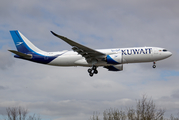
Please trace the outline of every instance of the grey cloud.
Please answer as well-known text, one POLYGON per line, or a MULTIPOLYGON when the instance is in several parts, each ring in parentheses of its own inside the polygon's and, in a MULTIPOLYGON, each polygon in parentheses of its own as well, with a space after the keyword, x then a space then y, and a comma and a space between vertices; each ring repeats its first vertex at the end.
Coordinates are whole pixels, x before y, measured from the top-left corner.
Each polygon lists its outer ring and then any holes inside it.
POLYGON ((174 93, 170 96, 177 99, 179 99, 179 90, 177 90, 174 92, 172 92, 174 93))
POLYGON ((0 90, 4 90, 8 88, 7 87, 1 86, 0 85, 0 90))
POLYGON ((4 20, 4 19, 8 18, 11 13, 11 5, 15 2, 11 0, 5 0, 7 1, 1 0, 0 8, 0 12, 1 20, 0 21, 4 20), (10 3, 12 4, 9 4, 10 3))
POLYGON ((99 74, 91 79, 88 75, 87 68, 79 67, 61 67, 47 66, 13 58, 12 54, 7 52, 7 48, 3 48, 0 52, 0 69, 4 69, 0 73, 1 78, 0 95, 5 97, 0 98, 0 108, 18 105, 28 107, 32 113, 37 111, 43 116, 48 115, 55 119, 63 120, 67 119, 80 120, 88 119, 93 113, 93 111, 98 111, 102 114, 103 111, 111 107, 118 108, 129 105, 130 107, 135 105, 135 100, 141 98, 141 95, 146 94, 150 97, 151 96, 157 101, 157 105, 168 108, 170 113, 176 107, 178 96, 177 92, 178 88, 178 79, 177 75, 173 75, 163 76, 164 72, 178 72, 178 24, 178 1, 173 0, 169 1, 165 0, 153 1, 150 0, 146 1, 138 0, 134 2, 130 0, 121 1, 111 0, 110 2, 106 0, 93 0, 89 1, 79 0, 78 2, 71 0, 54 0, 53 2, 41 0, 38 1, 34 0, 28 1, 18 0, 14 2, 6 0, 1 2, 0 13, 2 17, 0 25, 6 33, 5 37, 1 36, 1 39, 7 39, 0 43, 3 45, 14 46, 12 39, 7 31, 10 29, 18 29, 30 40, 38 47, 43 50, 52 51, 59 51, 65 49, 71 50, 70 46, 52 35, 49 31, 52 30, 58 33, 92 48, 132 47, 137 46, 150 46, 165 47, 173 53, 172 57, 165 60, 157 62, 157 69, 152 69, 152 63, 136 64, 132 64, 124 65, 124 71, 118 72, 109 72, 105 69, 99 67, 99 74))
POLYGON ((14 63, 11 53, 7 51, 5 51, 1 49, 0 54, 0 69, 4 70, 10 66, 14 63))

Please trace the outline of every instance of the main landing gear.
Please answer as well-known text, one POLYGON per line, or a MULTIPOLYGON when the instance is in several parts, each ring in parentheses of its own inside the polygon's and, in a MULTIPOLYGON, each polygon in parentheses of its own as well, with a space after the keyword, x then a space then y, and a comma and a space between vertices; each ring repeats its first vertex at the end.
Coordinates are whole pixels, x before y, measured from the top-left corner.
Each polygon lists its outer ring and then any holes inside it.
POLYGON ((98 74, 98 71, 96 66, 92 66, 91 70, 89 67, 88 72, 91 77, 95 74, 98 74))
POLYGON ((153 62, 153 66, 151 67, 156 68, 156 64, 155 66, 156 62, 153 62))

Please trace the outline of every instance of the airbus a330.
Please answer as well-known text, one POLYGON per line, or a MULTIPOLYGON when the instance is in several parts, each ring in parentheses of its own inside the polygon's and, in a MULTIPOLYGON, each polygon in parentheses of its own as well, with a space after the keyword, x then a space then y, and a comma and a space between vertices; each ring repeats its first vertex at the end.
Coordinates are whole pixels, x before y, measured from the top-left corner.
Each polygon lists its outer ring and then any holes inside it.
POLYGON ((97 49, 97 50, 87 47, 69 39, 63 36, 57 34, 51 31, 52 34, 61 39, 67 43, 72 46, 72 51, 64 50, 65 51, 55 52, 46 52, 41 50, 31 43, 22 33, 17 30, 10 31, 10 32, 14 42, 17 49, 17 51, 15 50, 8 50, 11 52, 15 54, 14 57, 39 63, 57 66, 80 66, 91 67, 87 70, 91 78, 94 74, 98 74, 98 72, 97 68, 102 66, 110 71, 122 71, 123 69, 123 64, 132 63, 153 62, 153 68, 156 68, 156 61, 162 60, 167 58, 171 56, 173 54, 164 48, 156 47, 142 47, 124 48, 102 49, 97 49))

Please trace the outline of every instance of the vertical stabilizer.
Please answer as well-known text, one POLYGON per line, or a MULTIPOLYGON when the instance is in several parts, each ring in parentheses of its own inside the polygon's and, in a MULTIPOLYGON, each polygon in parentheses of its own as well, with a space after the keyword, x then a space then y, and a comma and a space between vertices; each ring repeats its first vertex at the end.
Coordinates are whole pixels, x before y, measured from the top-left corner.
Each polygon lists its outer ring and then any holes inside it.
POLYGON ((16 47, 19 52, 26 53, 32 53, 33 52, 34 53, 43 52, 43 51, 39 49, 35 46, 21 33, 17 30, 13 30, 15 31, 10 31, 12 37, 16 47))

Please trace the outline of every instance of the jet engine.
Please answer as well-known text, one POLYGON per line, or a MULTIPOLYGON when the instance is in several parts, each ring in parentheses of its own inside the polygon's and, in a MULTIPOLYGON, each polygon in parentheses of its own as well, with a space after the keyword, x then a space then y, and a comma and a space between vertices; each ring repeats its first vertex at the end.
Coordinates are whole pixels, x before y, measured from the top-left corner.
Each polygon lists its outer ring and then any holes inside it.
POLYGON ((107 55, 106 58, 106 62, 109 64, 122 64, 123 61, 122 54, 114 54, 110 55, 107 55))
POLYGON ((123 69, 123 64, 119 64, 119 65, 110 66, 106 66, 103 68, 107 68, 109 72, 110 71, 122 71, 123 69))

